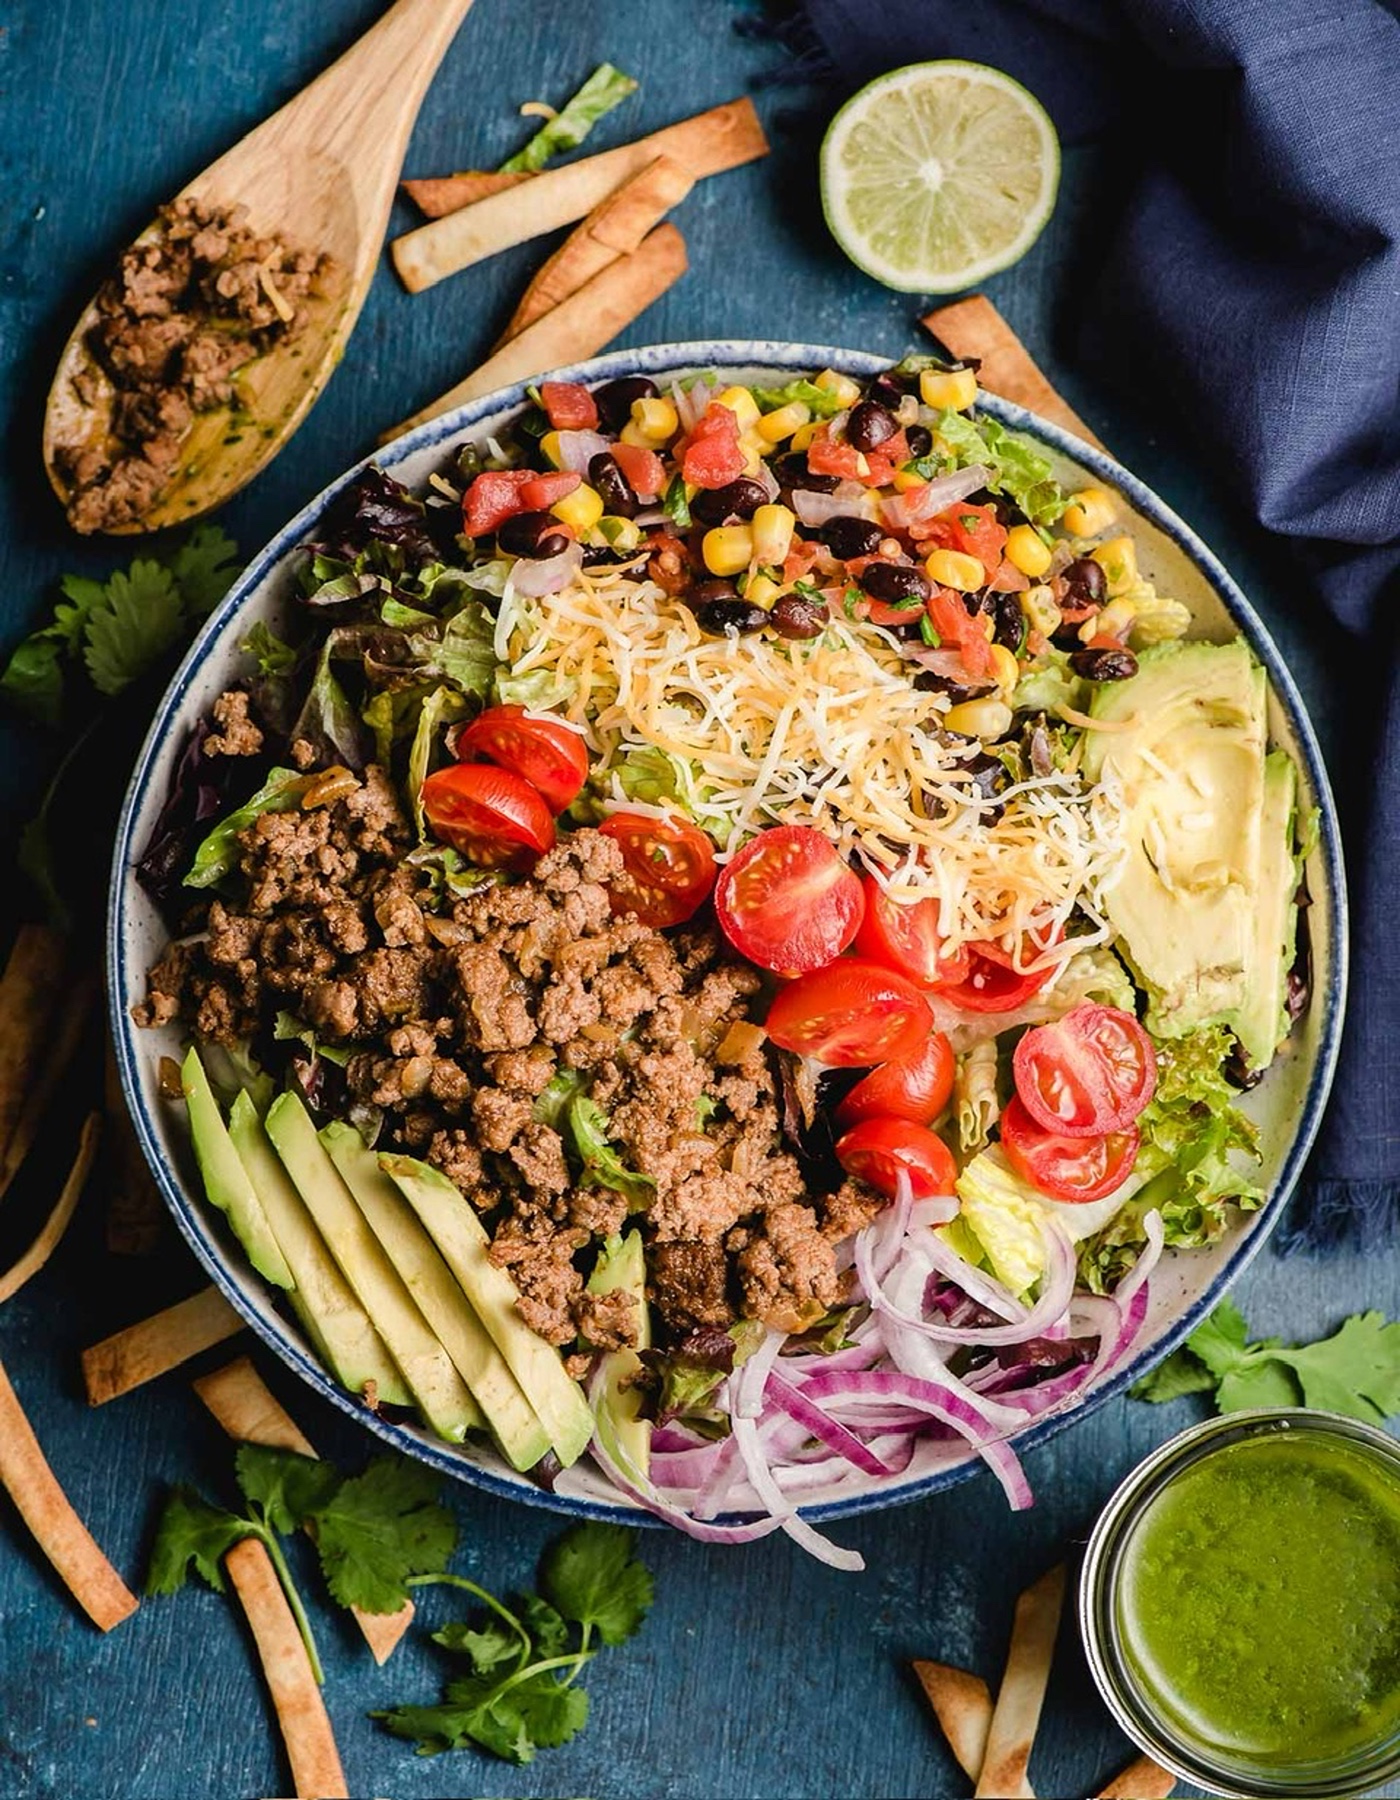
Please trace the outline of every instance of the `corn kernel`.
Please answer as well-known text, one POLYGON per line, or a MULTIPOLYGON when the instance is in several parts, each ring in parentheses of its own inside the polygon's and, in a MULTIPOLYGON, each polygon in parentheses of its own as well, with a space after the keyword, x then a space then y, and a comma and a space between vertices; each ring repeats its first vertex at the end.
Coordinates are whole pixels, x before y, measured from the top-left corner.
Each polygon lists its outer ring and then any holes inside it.
POLYGON ((892 484, 897 492, 907 492, 927 485, 925 478, 911 471, 896 470, 892 478, 892 484))
POLYGON ((928 370, 920 373, 920 395, 925 404, 931 407, 961 411, 971 408, 976 402, 978 391, 976 372, 970 368, 951 371, 928 370))
POLYGON ((1060 627, 1062 620, 1061 609, 1055 601, 1051 588, 1047 585, 1033 585, 1021 593, 1020 601, 1023 614, 1031 628, 1039 631, 1049 639, 1060 627))
POLYGON ((1114 522, 1116 511, 1112 497, 1103 489, 1089 488, 1072 494, 1063 514, 1063 522, 1067 530, 1077 537, 1098 536, 1114 522))
POLYGON ((1019 681, 1020 671, 1016 656, 1009 648, 1000 644, 992 644, 990 651, 990 671, 1003 698, 1009 695, 1019 681))
POLYGON ((647 397, 634 402, 631 409, 631 422, 641 436, 643 447, 656 447, 667 443, 676 433, 679 427, 679 420, 676 409, 670 400, 663 397, 647 397))
POLYGON ((796 520, 794 512, 782 504, 764 504, 757 508, 751 521, 754 555, 758 562, 771 565, 782 565, 790 551, 796 520))
POLYGON ((759 406, 749 389, 736 385, 726 389, 717 396, 717 403, 727 408, 735 414, 741 429, 745 429, 758 423, 761 415, 759 406))
POLYGON ((849 408, 858 403, 861 398, 861 389, 855 381, 828 368, 816 376, 814 385, 832 394, 842 407, 849 408))
POLYGON ((638 548, 642 538, 642 530, 634 520, 615 515, 606 515, 598 521, 598 532, 610 548, 624 552, 629 552, 638 548))
POLYGON ((983 565, 979 559, 966 553, 936 548, 926 559, 925 568, 931 580, 938 584, 963 592, 978 591, 986 585, 987 577, 983 565))
POLYGON ((598 491, 586 484, 582 484, 560 500, 550 509, 554 517, 573 528, 580 536, 592 529, 603 516, 604 503, 598 491))
POLYGON ((791 440, 791 449, 795 452, 805 452, 817 436, 822 427, 822 422, 814 419, 798 428, 791 440))
POLYGON ((751 575, 743 586, 742 593, 745 600, 766 610, 771 608, 775 601, 785 590, 783 584, 760 571, 751 575))
POLYGON ((1081 642, 1088 644, 1095 636, 1105 636, 1124 641, 1137 615, 1137 605, 1124 595, 1109 601, 1101 610, 1084 621, 1078 633, 1081 642))
POLYGON ((1008 534, 1004 552, 1015 568, 1035 580, 1045 574, 1051 564, 1051 551, 1030 524, 1021 524, 1013 527, 1008 534))
POLYGON ((810 409, 804 402, 794 401, 760 418, 756 428, 760 436, 769 444, 779 444, 811 419, 810 409))
POLYGON ((560 433, 556 430, 552 430, 542 435, 539 441, 541 453, 553 468, 558 469, 563 468, 563 457, 560 445, 560 433))
POLYGON ((739 524, 712 528, 706 533, 702 543, 702 556, 708 571, 717 576, 734 576, 745 570, 753 559, 753 534, 748 525, 739 524))
POLYGON ((758 434, 756 430, 750 429, 741 432, 737 443, 744 460, 744 473, 749 476, 757 476, 765 457, 770 452, 770 447, 758 434))
POLYGON ((1130 536, 1119 536, 1098 545, 1091 553, 1092 558, 1104 571, 1109 595, 1114 596, 1137 581, 1138 573, 1135 542, 1130 536))
POLYGON ((962 736, 993 740, 1003 737, 1012 725, 1011 709, 999 698, 988 696, 954 705, 943 717, 941 723, 948 730, 962 736))

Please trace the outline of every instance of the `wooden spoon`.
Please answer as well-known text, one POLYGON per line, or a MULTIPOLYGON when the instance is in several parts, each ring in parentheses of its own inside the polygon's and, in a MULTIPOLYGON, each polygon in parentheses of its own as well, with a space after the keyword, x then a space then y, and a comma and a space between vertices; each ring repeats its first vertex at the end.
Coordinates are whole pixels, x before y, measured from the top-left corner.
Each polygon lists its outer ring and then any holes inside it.
MULTIPOLYGON (((305 303, 308 319, 297 334, 244 366, 237 376, 237 413, 225 408, 196 415, 175 473, 144 518, 112 529, 123 534, 155 530, 192 520, 220 505, 261 470, 294 434, 339 361, 374 276, 407 143, 427 86, 472 0, 397 0, 386 15, 329 69, 188 184, 180 193, 207 208, 245 207, 252 231, 279 239, 290 251, 325 252, 334 262, 317 295, 305 303)), ((105 442, 115 392, 90 355, 87 336, 98 318, 95 299, 84 312, 66 345, 47 402, 42 451, 50 482, 66 506, 73 490, 57 461, 58 446, 105 442), (84 399, 74 379, 86 371, 90 395, 96 373, 97 398, 84 399)), ((160 233, 155 223, 137 241, 148 241, 160 233)))

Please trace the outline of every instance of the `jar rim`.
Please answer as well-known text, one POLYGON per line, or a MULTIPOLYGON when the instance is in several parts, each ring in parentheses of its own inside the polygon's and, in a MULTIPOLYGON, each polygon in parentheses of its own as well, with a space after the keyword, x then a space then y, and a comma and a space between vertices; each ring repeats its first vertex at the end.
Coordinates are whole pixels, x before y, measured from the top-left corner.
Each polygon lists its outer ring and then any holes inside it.
POLYGON ((1115 1600, 1123 1553, 1134 1527, 1150 1505, 1180 1474, 1208 1456, 1254 1437, 1312 1435, 1343 1439, 1371 1451, 1400 1475, 1400 1443, 1378 1428, 1342 1414, 1311 1408, 1273 1408, 1233 1412, 1208 1419, 1175 1434, 1130 1471, 1105 1503, 1088 1541, 1079 1580, 1078 1609, 1081 1639, 1096 1688, 1121 1729, 1145 1753, 1177 1776, 1227 1800, 1322 1800, 1351 1795, 1400 1773, 1400 1731, 1383 1743, 1295 1769, 1270 1771, 1210 1761, 1195 1743, 1184 1742, 1150 1705, 1118 1651, 1115 1600))

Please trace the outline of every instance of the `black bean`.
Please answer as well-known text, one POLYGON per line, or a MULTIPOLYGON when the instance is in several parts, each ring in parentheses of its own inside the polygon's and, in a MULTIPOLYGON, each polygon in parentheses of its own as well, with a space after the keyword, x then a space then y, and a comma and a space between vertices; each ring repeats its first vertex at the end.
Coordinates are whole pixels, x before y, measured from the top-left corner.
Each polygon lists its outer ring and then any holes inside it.
POLYGON ((1080 558, 1068 564, 1061 573, 1066 586, 1066 599, 1072 604, 1101 604, 1106 597, 1107 583, 1105 572, 1098 562, 1091 558, 1080 558))
POLYGON ((752 518, 758 507, 768 500, 768 491, 762 484, 748 477, 740 477, 718 489, 699 489, 690 501, 690 510, 693 518, 708 526, 718 526, 733 518, 746 520, 752 518))
POLYGON ((696 618, 703 631, 719 637, 730 632, 749 633, 762 629, 769 623, 769 613, 762 608, 737 598, 707 600, 695 607, 696 618))
POLYGON ((630 519, 638 509, 638 497, 627 481, 612 452, 597 452, 588 463, 588 481, 602 497, 606 514, 630 519))
POLYGON ((833 555, 843 560, 872 555, 878 549, 882 536, 881 528, 873 522, 851 515, 837 515, 821 526, 818 535, 833 555))
POLYGON ((635 551, 625 552, 605 544, 600 545, 584 544, 583 549, 583 566, 591 568, 629 563, 637 560, 639 552, 635 551))
POLYGON ((820 636, 829 621, 828 609, 820 602, 799 594, 784 594, 775 602, 769 616, 776 632, 785 639, 803 640, 820 636))
POLYGON ((994 621, 993 642, 1015 651, 1019 649, 1026 630, 1026 623, 1018 594, 1010 592, 989 593, 985 597, 984 610, 990 613, 994 621))
POLYGON ((789 453, 772 463, 773 473, 783 487, 789 490, 802 490, 823 493, 833 493, 839 484, 838 476, 814 473, 809 469, 806 455, 802 453, 789 453))
POLYGON ((1125 680, 1135 675, 1138 669, 1137 659, 1129 649, 1101 647, 1097 648, 1085 648, 1072 652, 1069 658, 1070 665, 1074 672, 1090 680, 1101 682, 1125 680))
POLYGON ((686 596, 687 603, 694 607, 713 601, 732 601, 737 599, 737 590, 733 581, 717 578, 708 578, 699 581, 691 587, 686 596))
POLYGON ((865 393, 867 399, 875 402, 891 411, 896 410, 910 389, 889 370, 872 379, 866 386, 865 393))
POLYGON ((912 565, 881 561, 868 564, 860 576, 860 585, 871 598, 894 606, 906 601, 926 601, 932 591, 930 582, 922 570, 912 565))
MULTIPOLYGON (((1006 767, 999 758, 983 751, 959 765, 971 775, 970 791, 972 796, 982 801, 994 801, 1008 784, 1010 778, 1006 767)), ((990 823, 1001 817, 1004 811, 1003 804, 981 810, 979 816, 983 823, 990 823)))
POLYGON ((514 515, 503 522, 497 532, 497 546, 507 554, 532 559, 545 559, 561 554, 572 540, 572 536, 550 512, 533 511, 514 515))
POLYGON ((898 425, 893 415, 886 407, 867 399, 859 404, 850 412, 846 427, 846 440, 862 453, 874 451, 897 433, 898 425))
POLYGON ((931 430, 921 425, 915 424, 906 428, 905 436, 910 452, 911 459, 918 459, 928 455, 932 448, 933 440, 931 430))
POLYGON ((658 397, 659 391, 656 383, 646 377, 627 377, 608 382, 593 391, 593 397, 598 410, 601 423, 609 430, 618 431, 630 421, 632 404, 641 399, 658 397))

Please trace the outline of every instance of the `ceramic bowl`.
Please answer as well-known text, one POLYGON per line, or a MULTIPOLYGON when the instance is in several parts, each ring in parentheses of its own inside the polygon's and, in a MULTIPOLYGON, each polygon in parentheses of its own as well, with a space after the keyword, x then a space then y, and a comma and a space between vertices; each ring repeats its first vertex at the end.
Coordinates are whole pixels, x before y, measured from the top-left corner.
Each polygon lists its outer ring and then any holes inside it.
MULTIPOLYGON (((300 1329, 282 1314, 201 1193, 183 1111, 160 1097, 157 1064, 180 1049, 176 1030, 140 1031, 131 1024, 130 1007, 144 994, 144 974, 166 940, 165 924, 132 872, 151 831, 186 734, 238 671, 238 647, 255 618, 275 624, 289 607, 299 546, 316 535, 318 519, 358 472, 358 465, 329 486, 255 556, 191 647, 158 710, 132 777, 117 836, 108 925, 108 995, 118 1068, 140 1141, 175 1220, 214 1283, 268 1345, 316 1391, 397 1448, 455 1477, 512 1498, 576 1514, 647 1522, 586 1460, 546 1494, 485 1447, 452 1447, 410 1424, 373 1416, 333 1382, 300 1329)), ((1222 639, 1241 633, 1269 675, 1269 736, 1297 759, 1304 799, 1319 809, 1320 827, 1307 870, 1315 983, 1312 1003, 1272 1070, 1244 1104, 1260 1126, 1267 1203, 1209 1250, 1166 1256, 1152 1279, 1150 1313, 1134 1356, 1063 1413, 1030 1425, 1015 1440, 1028 1450, 1133 1383, 1198 1325, 1263 1244, 1293 1187, 1316 1132, 1331 1081, 1340 1033, 1346 982, 1345 894, 1336 813, 1316 740, 1289 671, 1244 595, 1205 544, 1146 486, 1100 451, 1012 404, 987 394, 986 412, 1042 444, 1069 489, 1095 483, 1117 491, 1132 522, 1144 574, 1192 608, 1197 636, 1222 639)), ((704 342, 621 350, 561 373, 591 383, 639 373, 659 377, 717 368, 730 380, 776 384, 800 372, 829 367, 864 378, 886 366, 886 359, 842 349, 763 342, 704 342)), ((523 390, 515 386, 403 435, 373 460, 411 487, 445 466, 460 442, 485 438, 522 404, 523 390)), ((813 1519, 832 1519, 922 1497, 966 1479, 982 1465, 960 1446, 927 1442, 898 1479, 872 1479, 823 1503, 819 1493, 803 1510, 813 1519)))

